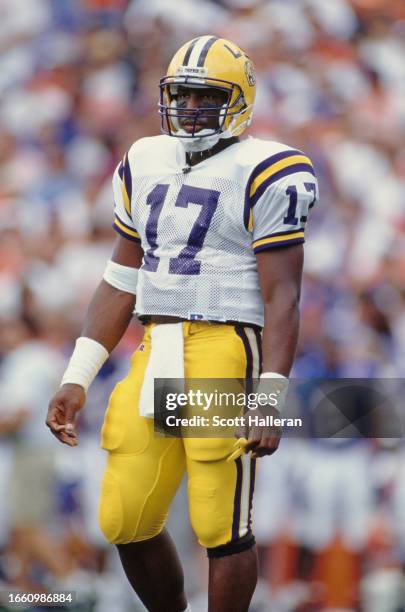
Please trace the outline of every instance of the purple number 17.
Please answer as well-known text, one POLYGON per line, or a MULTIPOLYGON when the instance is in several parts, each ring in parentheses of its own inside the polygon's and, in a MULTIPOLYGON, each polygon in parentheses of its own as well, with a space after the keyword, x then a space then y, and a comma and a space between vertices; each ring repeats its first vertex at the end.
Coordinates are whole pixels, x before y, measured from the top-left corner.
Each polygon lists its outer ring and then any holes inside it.
MULTIPOLYGON (((192 228, 185 246, 176 257, 170 258, 169 265, 169 274, 196 275, 200 274, 201 261, 195 259, 198 252, 202 249, 204 241, 219 200, 220 192, 186 185, 182 185, 175 203, 175 207, 186 208, 191 203, 201 206, 201 210, 192 228)), ((146 204, 151 207, 145 230, 147 240, 150 247, 145 253, 143 270, 157 271, 160 258, 153 253, 159 247, 157 232, 158 221, 168 190, 169 185, 157 185, 148 196, 146 204)))

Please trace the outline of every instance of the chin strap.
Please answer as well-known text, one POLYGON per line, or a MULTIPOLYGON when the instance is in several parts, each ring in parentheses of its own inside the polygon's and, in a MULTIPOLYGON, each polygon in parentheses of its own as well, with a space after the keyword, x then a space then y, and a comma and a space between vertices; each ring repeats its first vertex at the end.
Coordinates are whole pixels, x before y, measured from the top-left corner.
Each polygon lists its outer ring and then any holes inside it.
POLYGON ((202 152, 215 146, 221 138, 221 134, 213 134, 210 136, 205 136, 201 132, 201 137, 187 138, 181 137, 182 133, 186 134, 183 130, 179 130, 179 136, 175 135, 182 144, 184 148, 187 153, 193 153, 202 152))

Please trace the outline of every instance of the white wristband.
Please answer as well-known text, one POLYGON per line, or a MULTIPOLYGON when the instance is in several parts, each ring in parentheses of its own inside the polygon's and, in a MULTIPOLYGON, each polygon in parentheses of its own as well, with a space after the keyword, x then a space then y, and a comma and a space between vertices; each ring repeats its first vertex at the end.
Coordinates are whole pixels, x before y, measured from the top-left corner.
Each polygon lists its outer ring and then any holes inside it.
POLYGON ((288 380, 288 378, 281 374, 276 372, 263 372, 260 376, 260 378, 279 378, 283 379, 288 380))
POLYGON ((118 289, 135 295, 137 289, 138 269, 128 266, 124 266, 113 261, 109 260, 107 263, 103 278, 108 283, 112 286, 118 289))
POLYGON ((83 387, 86 393, 90 385, 93 381, 101 367, 108 358, 109 354, 105 347, 97 341, 87 337, 79 337, 76 341, 75 347, 67 368, 62 378, 61 385, 70 383, 79 385, 83 387))
POLYGON ((283 409, 285 404, 288 387, 288 378, 281 374, 276 372, 263 372, 260 376, 260 380, 258 388, 256 392, 258 393, 262 391, 268 394, 275 394, 277 399, 277 403, 274 407, 281 413, 283 409), (263 382, 267 379, 273 379, 272 382, 263 382))

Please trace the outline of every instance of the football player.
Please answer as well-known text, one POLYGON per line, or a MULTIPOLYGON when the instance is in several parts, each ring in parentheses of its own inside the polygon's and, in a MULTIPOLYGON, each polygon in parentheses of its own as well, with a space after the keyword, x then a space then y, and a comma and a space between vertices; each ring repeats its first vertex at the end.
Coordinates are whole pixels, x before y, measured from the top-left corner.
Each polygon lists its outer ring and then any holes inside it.
POLYGON ((84 405, 88 386, 127 328, 134 311, 146 326, 143 342, 133 355, 129 375, 115 387, 109 403, 102 432, 102 447, 108 451, 108 463, 103 481, 100 508, 100 526, 108 540, 117 545, 126 575, 148 610, 155 612, 182 612, 189 609, 184 593, 182 570, 174 547, 164 527, 170 504, 183 476, 187 472, 191 523, 201 545, 207 549, 209 560, 209 612, 240 612, 248 610, 257 577, 255 542, 250 521, 256 458, 272 454, 279 445, 280 430, 271 426, 246 427, 237 444, 230 438, 169 438, 154 436, 152 383, 155 378, 271 378, 284 381, 290 373, 297 341, 305 222, 318 194, 312 161, 303 153, 281 143, 239 138, 251 122, 256 88, 255 70, 251 59, 234 42, 213 36, 203 36, 186 43, 177 51, 160 83, 159 109, 163 135, 142 139, 134 143, 116 169, 113 180, 117 242, 102 281, 95 294, 60 389, 50 403, 47 424, 61 442, 76 446, 75 416, 84 405))

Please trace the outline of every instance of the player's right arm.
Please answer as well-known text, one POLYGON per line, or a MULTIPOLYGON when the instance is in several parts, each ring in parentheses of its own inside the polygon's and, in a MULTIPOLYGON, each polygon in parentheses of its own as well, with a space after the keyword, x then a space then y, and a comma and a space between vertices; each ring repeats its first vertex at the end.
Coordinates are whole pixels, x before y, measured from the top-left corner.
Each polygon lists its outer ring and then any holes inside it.
POLYGON ((67 369, 62 380, 62 386, 50 402, 46 423, 58 440, 71 446, 77 445, 77 438, 75 430, 75 420, 77 412, 84 406, 87 389, 110 353, 118 343, 126 330, 131 319, 135 304, 137 272, 142 263, 143 255, 140 236, 134 225, 132 214, 132 176, 129 151, 118 165, 114 173, 112 182, 114 198, 114 228, 119 235, 111 259, 108 263, 103 278, 92 299, 86 315, 81 335, 77 340, 75 348, 67 369))
MULTIPOLYGON (((121 290, 113 286, 103 279, 97 289, 89 305, 80 337, 95 342, 94 347, 102 353, 104 348, 106 357, 116 346, 125 332, 132 317, 135 304, 135 295, 127 291, 121 290)), ((50 402, 46 423, 49 428, 59 441, 71 446, 77 446, 77 437, 75 429, 75 421, 77 413, 84 406, 86 398, 86 388, 80 384, 67 383, 62 385, 50 402)), ((139 269, 142 261, 143 253, 140 244, 130 241, 119 235, 112 257, 111 261, 127 268, 139 269)))

